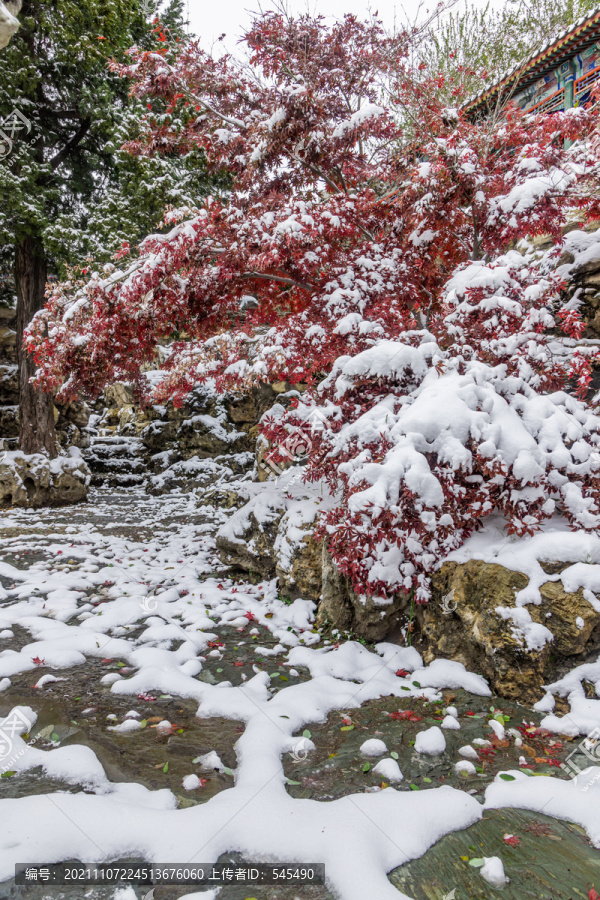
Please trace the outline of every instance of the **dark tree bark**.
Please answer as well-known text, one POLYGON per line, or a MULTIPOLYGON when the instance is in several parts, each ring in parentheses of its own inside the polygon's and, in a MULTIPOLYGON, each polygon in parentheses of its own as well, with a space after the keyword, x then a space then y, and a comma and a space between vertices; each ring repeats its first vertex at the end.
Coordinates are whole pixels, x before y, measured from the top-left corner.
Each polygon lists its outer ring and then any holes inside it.
POLYGON ((41 240, 33 236, 25 236, 17 243, 15 258, 15 279, 17 290, 17 351, 20 403, 20 448, 25 454, 37 453, 46 450, 52 459, 59 453, 55 428, 53 399, 52 395, 35 388, 28 381, 36 373, 33 358, 23 347, 23 332, 33 317, 44 305, 45 289, 47 277, 47 263, 41 240))

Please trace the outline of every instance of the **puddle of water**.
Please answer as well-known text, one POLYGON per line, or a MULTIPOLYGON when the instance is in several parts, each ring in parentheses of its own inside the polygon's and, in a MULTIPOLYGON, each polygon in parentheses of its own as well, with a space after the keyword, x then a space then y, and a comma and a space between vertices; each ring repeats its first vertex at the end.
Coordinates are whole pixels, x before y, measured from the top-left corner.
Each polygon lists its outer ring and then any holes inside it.
MULTIPOLYGON (((366 739, 375 737, 383 741, 391 753, 395 755, 405 780, 393 787, 398 790, 426 790, 445 784, 481 795, 499 771, 519 767, 519 757, 525 755, 535 771, 562 777, 561 770, 551 763, 552 759, 564 759, 572 749, 570 743, 533 732, 523 738, 525 746, 517 747, 512 739, 477 749, 479 756, 477 775, 468 779, 455 773, 454 763, 463 758, 457 751, 475 739, 491 740, 493 732, 487 723, 491 716, 492 698, 477 697, 461 690, 445 692, 445 699, 438 703, 429 703, 424 700, 389 698, 366 702, 358 709, 339 710, 329 715, 327 722, 306 726, 317 749, 301 760, 288 753, 284 758, 285 776, 299 784, 288 785, 289 793, 295 797, 330 801, 350 793, 374 790, 385 781, 373 771, 378 759, 369 759, 361 754, 359 748, 366 739), (435 725, 439 726, 444 716, 442 710, 447 704, 457 708, 461 730, 443 730, 447 750, 439 757, 430 757, 419 754, 413 749, 416 733, 435 725)), ((518 704, 496 700, 494 705, 510 718, 505 728, 524 728, 523 722, 538 724, 542 716, 518 704)))
MULTIPOLYGON (((88 745, 97 755, 111 782, 138 782, 153 790, 168 788, 177 796, 182 807, 204 802, 217 793, 232 786, 232 777, 215 771, 203 772, 191 760, 215 749, 225 767, 234 768, 236 764, 234 746, 243 729, 240 723, 222 718, 198 718, 196 701, 157 696, 155 701, 146 702, 137 698, 113 694, 107 686, 100 684, 100 677, 111 669, 97 660, 90 660, 76 671, 61 672, 62 681, 54 682, 41 692, 31 688, 39 676, 38 672, 16 676, 11 687, 0 695, 0 715, 6 715, 15 704, 31 705, 39 715, 31 735, 32 745, 46 750, 71 744, 88 745), (126 735, 108 731, 108 727, 122 721, 129 710, 135 710, 146 724, 142 729, 126 735), (193 772, 207 781, 202 788, 187 792, 182 787, 182 779, 193 772), (173 734, 158 733, 156 724, 166 720, 173 725, 173 734), (116 720, 106 719, 115 714, 116 720)), ((43 792, 34 779, 26 787, 21 785, 24 776, 0 780, 0 799, 43 792)), ((56 782, 52 782, 49 790, 57 790, 56 782)))

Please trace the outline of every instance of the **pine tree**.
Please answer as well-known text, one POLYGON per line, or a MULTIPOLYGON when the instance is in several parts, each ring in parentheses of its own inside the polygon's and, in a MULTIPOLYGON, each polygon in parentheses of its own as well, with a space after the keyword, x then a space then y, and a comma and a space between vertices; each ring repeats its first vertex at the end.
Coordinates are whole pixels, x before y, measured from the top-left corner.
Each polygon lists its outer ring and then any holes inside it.
MULTIPOLYGON (((35 313, 43 307, 46 282, 49 274, 62 275, 68 265, 81 264, 87 255, 106 260, 125 241, 135 241, 158 224, 166 206, 191 204, 205 182, 201 153, 189 157, 185 162, 136 158, 120 150, 123 143, 136 137, 141 117, 141 100, 129 98, 129 83, 107 67, 110 58, 123 59, 126 49, 135 43, 139 48, 162 47, 166 42, 155 17, 154 5, 135 0, 83 0, 27 0, 22 10, 20 31, 0 57, 0 120, 6 138, 0 147, 0 272, 13 271, 17 297, 17 329, 20 394, 20 445, 26 454, 46 450, 52 457, 57 451, 52 397, 28 384, 35 370, 31 356, 21 349, 23 331, 35 313)), ((174 0, 166 12, 174 45, 186 41, 179 0, 174 0)))

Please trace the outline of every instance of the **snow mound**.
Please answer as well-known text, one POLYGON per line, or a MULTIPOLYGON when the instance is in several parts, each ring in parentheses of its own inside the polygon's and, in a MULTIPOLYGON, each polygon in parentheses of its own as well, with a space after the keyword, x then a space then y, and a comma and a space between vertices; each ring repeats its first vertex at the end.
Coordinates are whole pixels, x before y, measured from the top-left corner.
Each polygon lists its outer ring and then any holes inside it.
POLYGON ((388 749, 384 741, 372 737, 363 743, 360 748, 360 752, 367 757, 375 757, 380 756, 386 753, 388 749))
POLYGON ((379 775, 387 782, 394 784, 403 781, 404 777, 397 761, 391 758, 387 758, 379 761, 373 769, 373 772, 379 775))
POLYGON ((441 730, 437 725, 417 734, 415 742, 415 750, 421 754, 433 756, 441 755, 446 750, 446 740, 441 730))

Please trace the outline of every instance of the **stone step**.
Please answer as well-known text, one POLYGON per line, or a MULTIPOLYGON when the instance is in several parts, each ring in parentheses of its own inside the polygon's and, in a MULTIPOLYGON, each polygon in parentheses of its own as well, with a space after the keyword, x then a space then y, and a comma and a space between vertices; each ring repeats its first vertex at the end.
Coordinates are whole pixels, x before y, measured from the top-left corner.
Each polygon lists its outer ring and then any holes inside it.
POLYGON ((147 467, 142 460, 134 460, 127 458, 98 459, 86 455, 85 460, 90 468, 93 472, 104 473, 126 474, 133 473, 141 473, 147 471, 147 467))
POLYGON ((108 434, 102 434, 97 432, 93 438, 94 442, 104 444, 131 444, 142 445, 141 439, 133 436, 108 434))
POLYGON ((149 474, 144 445, 139 438, 130 436, 97 433, 91 435, 90 446, 83 451, 84 458, 92 472, 92 485, 97 486, 122 487, 133 487, 143 484, 149 474))
POLYGON ((139 448, 143 448, 144 446, 143 442, 138 438, 129 436, 120 436, 118 437, 97 435, 91 438, 91 445, 96 446, 109 447, 114 448, 118 447, 139 448))
POLYGON ((133 460, 141 458, 142 454, 140 449, 121 445, 116 445, 109 447, 102 445, 93 445, 85 450, 86 457, 100 460, 123 459, 129 459, 133 460))
POLYGON ((100 487, 132 487, 144 484, 146 479, 145 475, 130 473, 126 474, 112 473, 102 473, 96 472, 92 474, 91 486, 100 487))

